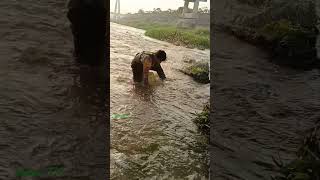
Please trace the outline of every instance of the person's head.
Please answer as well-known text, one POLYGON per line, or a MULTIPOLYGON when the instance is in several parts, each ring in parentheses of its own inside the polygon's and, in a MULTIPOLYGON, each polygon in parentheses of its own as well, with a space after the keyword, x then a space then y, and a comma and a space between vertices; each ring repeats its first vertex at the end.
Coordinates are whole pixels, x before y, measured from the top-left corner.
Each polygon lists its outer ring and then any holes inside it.
POLYGON ((155 55, 161 62, 166 60, 167 59, 166 52, 162 50, 158 50, 155 54, 155 55))

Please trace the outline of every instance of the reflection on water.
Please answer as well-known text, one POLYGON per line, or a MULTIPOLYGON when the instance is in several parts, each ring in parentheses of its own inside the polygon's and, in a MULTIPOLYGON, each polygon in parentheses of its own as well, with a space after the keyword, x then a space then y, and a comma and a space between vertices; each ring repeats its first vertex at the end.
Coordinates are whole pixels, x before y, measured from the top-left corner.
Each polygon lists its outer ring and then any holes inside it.
POLYGON ((208 175, 208 171, 206 153, 206 140, 198 131, 196 126, 192 121, 195 112, 201 111, 204 104, 209 98, 209 84, 205 85, 196 83, 191 78, 176 70, 183 65, 182 59, 187 58, 201 60, 209 60, 209 51, 194 50, 176 46, 148 38, 143 35, 143 31, 128 27, 115 24, 111 24, 111 63, 111 114, 129 114, 129 118, 121 119, 113 119, 111 123, 111 179, 207 179, 208 175), (132 83, 131 61, 136 53, 144 50, 149 51, 154 51, 160 49, 164 49, 168 55, 168 62, 161 63, 168 78, 169 79, 163 82, 156 80, 148 87, 132 83))

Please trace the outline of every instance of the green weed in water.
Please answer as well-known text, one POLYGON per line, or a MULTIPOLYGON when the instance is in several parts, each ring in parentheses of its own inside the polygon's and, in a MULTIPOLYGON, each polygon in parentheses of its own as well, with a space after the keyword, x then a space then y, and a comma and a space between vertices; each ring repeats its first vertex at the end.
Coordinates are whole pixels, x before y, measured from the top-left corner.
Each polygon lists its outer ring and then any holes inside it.
POLYGON ((125 119, 129 118, 129 114, 114 114, 110 117, 113 119, 125 119))

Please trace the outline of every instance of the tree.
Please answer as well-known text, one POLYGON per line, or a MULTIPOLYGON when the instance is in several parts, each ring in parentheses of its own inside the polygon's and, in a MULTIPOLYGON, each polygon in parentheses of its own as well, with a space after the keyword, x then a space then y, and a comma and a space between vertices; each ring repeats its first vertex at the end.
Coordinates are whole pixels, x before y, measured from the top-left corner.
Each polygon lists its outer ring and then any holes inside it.
POLYGON ((177 10, 178 15, 179 14, 182 14, 183 12, 184 7, 179 7, 177 10))
POLYGON ((153 11, 155 13, 161 13, 162 12, 160 8, 154 8, 153 11))
POLYGON ((206 7, 203 9, 203 13, 210 13, 209 9, 206 7))
POLYGON ((144 14, 145 13, 143 9, 139 9, 138 14, 144 14))
POLYGON ((198 9, 198 13, 203 14, 208 14, 209 13, 209 9, 206 7, 202 8, 204 9, 200 8, 198 9))

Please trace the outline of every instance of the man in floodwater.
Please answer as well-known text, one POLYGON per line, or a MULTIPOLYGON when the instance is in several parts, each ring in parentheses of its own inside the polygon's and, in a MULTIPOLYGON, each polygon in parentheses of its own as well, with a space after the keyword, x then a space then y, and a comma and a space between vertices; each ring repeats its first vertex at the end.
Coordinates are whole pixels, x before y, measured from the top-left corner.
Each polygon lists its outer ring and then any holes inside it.
POLYGON ((137 53, 135 57, 132 61, 131 65, 133 73, 133 78, 135 82, 141 82, 143 81, 145 85, 148 85, 148 80, 149 70, 153 70, 156 71, 160 78, 162 80, 166 79, 165 73, 164 72, 160 64, 162 62, 166 60, 166 52, 162 50, 159 50, 155 52, 148 52, 144 51, 140 53, 137 53))
POLYGON ((69 0, 68 5, 68 12, 67 16, 71 23, 71 27, 73 35, 74 43, 74 55, 77 61, 82 64, 95 65, 101 65, 105 64, 106 55, 107 51, 106 42, 106 37, 107 9, 107 0, 69 0))

